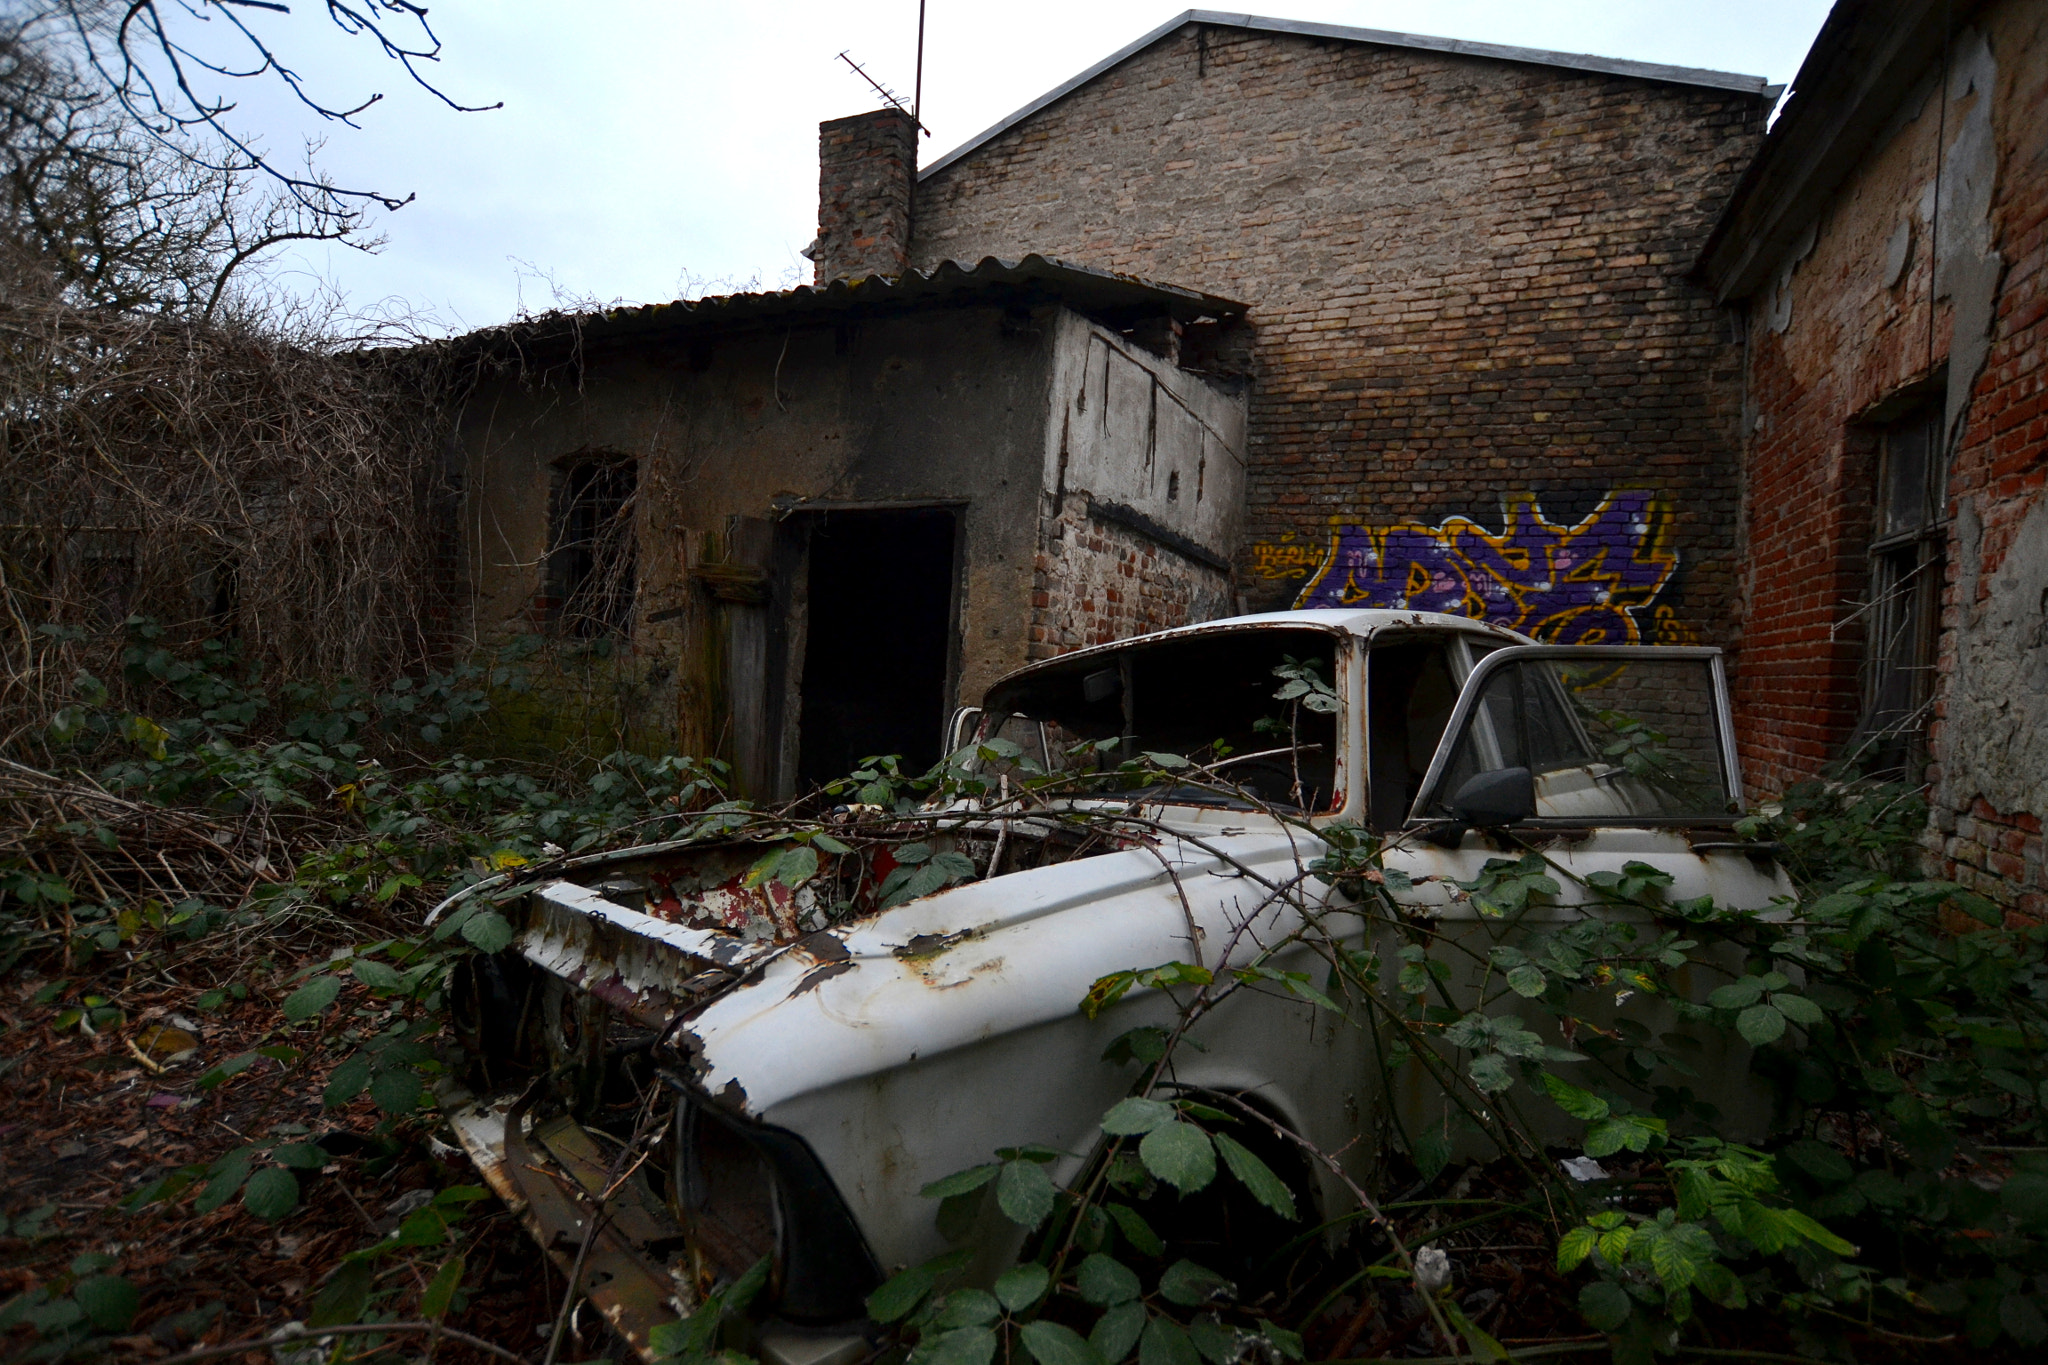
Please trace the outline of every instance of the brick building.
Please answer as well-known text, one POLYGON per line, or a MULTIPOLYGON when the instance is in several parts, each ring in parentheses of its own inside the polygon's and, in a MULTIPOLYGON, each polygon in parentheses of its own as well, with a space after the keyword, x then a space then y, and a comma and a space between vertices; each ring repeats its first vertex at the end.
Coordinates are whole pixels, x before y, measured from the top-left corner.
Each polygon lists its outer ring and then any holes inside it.
POLYGON ((1700 258, 1701 274, 1746 324, 1744 619, 1735 711, 1751 785, 1775 791, 1838 760, 1930 784, 1935 813, 1928 840, 1942 871, 2036 917, 2048 912, 2041 823, 2048 810, 2048 393, 2043 274, 2048 258, 2048 8, 2033 0, 1842 0, 1817 39, 1790 98, 1700 258))
POLYGON ((1036 252, 1224 294, 1250 304, 1251 346, 1235 360, 1252 380, 1245 540, 1234 556, 1249 605, 1400 605, 1486 616, 1551 639, 1586 641, 1728 640, 1733 625, 1741 350, 1729 317, 1684 273, 1759 140, 1774 93, 1760 78, 1190 10, 918 172, 906 264, 1036 252))

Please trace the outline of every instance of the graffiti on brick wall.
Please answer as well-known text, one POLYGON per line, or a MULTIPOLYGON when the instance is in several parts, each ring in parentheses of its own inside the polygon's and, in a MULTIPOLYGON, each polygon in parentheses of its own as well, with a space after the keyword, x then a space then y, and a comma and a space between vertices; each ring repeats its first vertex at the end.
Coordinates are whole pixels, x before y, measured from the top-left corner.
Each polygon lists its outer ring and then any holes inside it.
POLYGON ((1294 607, 1370 607, 1431 611, 1488 620, 1548 642, 1582 644, 1676 643, 1692 635, 1657 599, 1674 577, 1679 558, 1670 545, 1674 516, 1667 500, 1649 490, 1615 490, 1577 524, 1560 525, 1545 518, 1535 494, 1515 494, 1504 499, 1502 531, 1496 533, 1465 517, 1452 517, 1435 526, 1407 522, 1386 526, 1336 525, 1324 546, 1282 543, 1253 546, 1253 571, 1267 578, 1295 577, 1313 550, 1314 562, 1294 607))

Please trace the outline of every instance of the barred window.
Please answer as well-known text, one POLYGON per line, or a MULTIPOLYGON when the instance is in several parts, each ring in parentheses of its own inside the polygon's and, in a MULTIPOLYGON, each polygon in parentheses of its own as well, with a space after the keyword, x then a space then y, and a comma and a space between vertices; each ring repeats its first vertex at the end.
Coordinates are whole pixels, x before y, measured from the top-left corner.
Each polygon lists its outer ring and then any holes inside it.
POLYGON ((1941 597, 1945 569, 1947 456, 1942 409, 1939 403, 1916 409, 1880 432, 1871 560, 1871 592, 1866 640, 1862 716, 1852 748, 1852 759, 1867 772, 1916 779, 1926 760, 1925 736, 1931 713, 1941 597))
POLYGON ((583 638, 623 635, 630 631, 636 573, 633 513, 638 468, 634 460, 611 457, 576 456, 559 465, 552 501, 546 603, 551 624, 562 634, 583 638))

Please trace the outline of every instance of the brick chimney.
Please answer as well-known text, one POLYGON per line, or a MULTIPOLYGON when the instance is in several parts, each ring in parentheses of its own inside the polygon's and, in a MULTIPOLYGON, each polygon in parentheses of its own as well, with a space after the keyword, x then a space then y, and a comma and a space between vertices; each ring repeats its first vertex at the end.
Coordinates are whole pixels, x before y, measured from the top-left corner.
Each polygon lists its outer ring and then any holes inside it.
POLYGON ((892 107, 820 124, 820 186, 817 239, 805 253, 813 260, 818 287, 839 279, 901 274, 907 269, 911 227, 911 208, 917 150, 915 123, 906 111, 892 107))

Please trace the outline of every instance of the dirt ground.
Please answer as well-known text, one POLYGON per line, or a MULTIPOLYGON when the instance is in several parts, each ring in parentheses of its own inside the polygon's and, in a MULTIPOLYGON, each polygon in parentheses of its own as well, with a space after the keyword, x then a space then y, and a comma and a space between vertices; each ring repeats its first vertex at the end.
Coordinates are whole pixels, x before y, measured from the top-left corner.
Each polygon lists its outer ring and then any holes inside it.
MULTIPOLYGON (((173 964, 144 977, 117 967, 55 979, 23 968, 0 980, 0 1227, 0 1303, 42 1285, 59 1297, 70 1291, 77 1257, 97 1252, 140 1291, 140 1309, 126 1334, 90 1348, 133 1359, 162 1358, 193 1347, 261 1337, 303 1317, 343 1255, 387 1236, 411 1207, 443 1189, 480 1183, 466 1159, 431 1136, 431 1120, 387 1124, 366 1098, 331 1113, 320 1104, 327 1073, 345 1052, 307 1047, 308 1025, 289 1041, 306 1052, 294 1065, 267 1057, 209 1090, 199 1080, 222 1059, 286 1040, 276 1002, 287 987, 283 968, 247 984, 249 998, 212 1004, 209 964, 173 964), (320 1144, 338 1155, 323 1171, 298 1171, 301 1204, 276 1222, 262 1221, 235 1199, 208 1214, 192 1212, 197 1186, 172 1201, 130 1213, 121 1203, 134 1191, 183 1165, 208 1163, 246 1143, 281 1136, 320 1144), (88 994, 123 1015, 94 1032, 59 1019, 88 994), (178 1059, 144 1050, 166 1026, 197 1036, 197 1053, 178 1059)), ((415 1317, 419 1294, 442 1259, 459 1250, 466 1258, 465 1287, 446 1324, 538 1359, 563 1282, 502 1205, 487 1197, 469 1205, 448 1246, 381 1260, 373 1311, 389 1321, 415 1317)), ((0 1338, 0 1358, 50 1358, 49 1346, 21 1324, 0 1338)), ((394 1338, 383 1347, 386 1359, 418 1355, 419 1338, 394 1338)), ((490 1358, 458 1342, 442 1343, 442 1360, 490 1358)), ((584 1359, 602 1347, 595 1341, 565 1343, 564 1360, 584 1359)), ((258 1348, 239 1358, 256 1365, 270 1356, 258 1348)))

